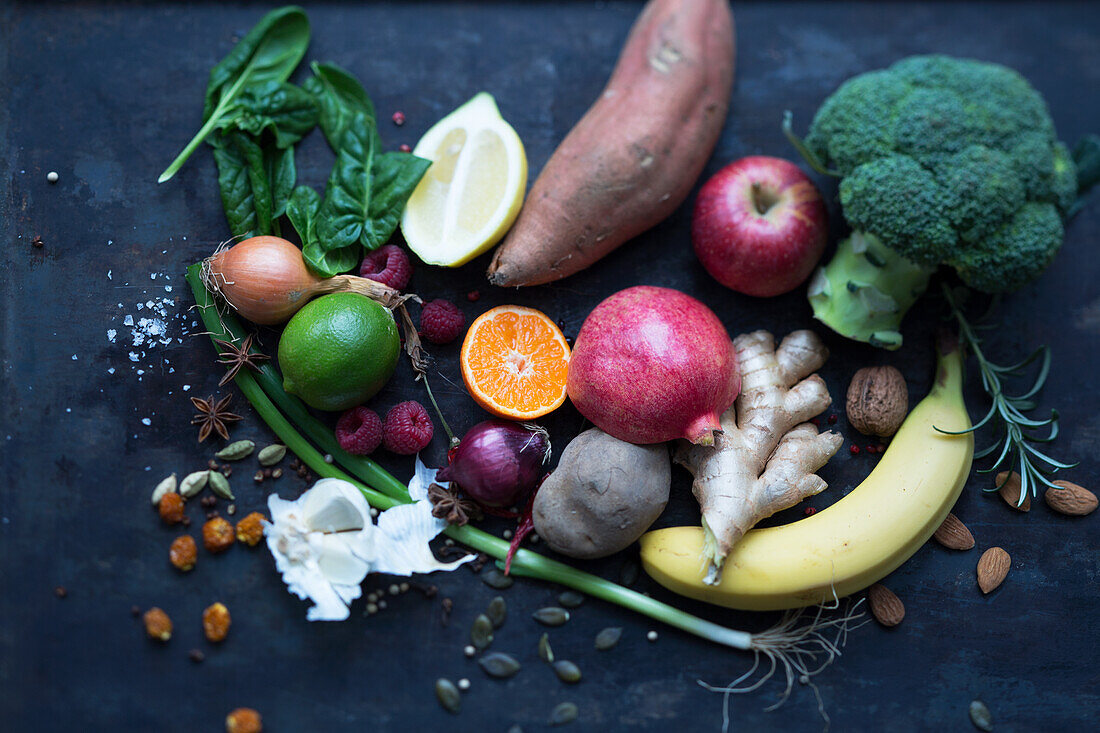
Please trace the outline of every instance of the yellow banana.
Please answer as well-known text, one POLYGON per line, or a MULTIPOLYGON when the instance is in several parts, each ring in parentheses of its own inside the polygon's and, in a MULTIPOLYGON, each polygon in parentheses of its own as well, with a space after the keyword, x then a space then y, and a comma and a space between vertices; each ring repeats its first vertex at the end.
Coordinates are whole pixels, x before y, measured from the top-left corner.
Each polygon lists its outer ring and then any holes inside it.
POLYGON ((911 411, 876 467, 858 487, 831 506, 795 523, 749 531, 727 557, 719 584, 705 585, 706 562, 702 527, 675 527, 648 532, 641 538, 641 555, 645 571, 664 587, 685 596, 728 607, 747 610, 773 610, 803 607, 852 594, 883 578, 912 556, 934 533, 956 501, 969 475, 974 455, 972 434, 946 435, 935 429, 962 431, 972 426, 962 396, 963 360, 956 342, 940 340, 936 380, 931 392, 911 411))

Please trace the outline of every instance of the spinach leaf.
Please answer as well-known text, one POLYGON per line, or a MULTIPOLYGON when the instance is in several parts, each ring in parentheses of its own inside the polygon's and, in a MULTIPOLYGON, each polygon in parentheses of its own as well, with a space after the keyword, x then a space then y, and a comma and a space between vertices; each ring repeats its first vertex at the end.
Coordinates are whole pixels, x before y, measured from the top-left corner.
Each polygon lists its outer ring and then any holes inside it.
POLYGON ((259 138, 265 131, 271 131, 277 148, 286 148, 296 143, 316 126, 318 118, 318 105, 313 95, 290 83, 273 81, 249 86, 243 90, 235 107, 240 112, 232 117, 225 117, 219 126, 227 127, 234 126, 259 138))
POLYGON ((376 150, 381 150, 381 142, 377 132, 377 118, 374 106, 363 87, 353 75, 336 65, 313 62, 311 66, 314 76, 306 80, 303 87, 315 97, 320 107, 320 125, 332 149, 338 151, 342 143, 343 133, 355 114, 360 113, 367 117, 373 128, 376 150))
POLYGON ((374 156, 372 168, 372 186, 368 217, 361 236, 362 244, 369 250, 375 250, 387 242, 396 229, 408 199, 424 174, 431 165, 431 161, 404 152, 389 152, 374 156))
POLYGON ((264 152, 265 172, 270 183, 273 225, 276 234, 278 234, 278 224, 277 219, 286 212, 289 200, 296 183, 296 169, 293 147, 280 148, 276 146, 264 146, 264 152))
POLYGON ((286 208, 286 214, 292 225, 298 234, 303 247, 303 254, 308 265, 311 259, 305 255, 307 251, 313 252, 314 256, 320 255, 317 251, 316 222, 321 202, 319 194, 309 186, 303 185, 295 188, 289 199, 286 208))
POLYGON ((363 233, 370 205, 372 163, 375 151, 375 136, 372 132, 373 124, 363 113, 356 113, 344 130, 334 166, 329 177, 324 198, 318 213, 317 236, 326 252, 324 267, 315 267, 322 275, 331 276, 352 268, 358 260, 360 250, 359 241, 363 233))
POLYGON ((218 179, 223 205, 230 228, 234 236, 252 236, 271 233, 273 220, 272 191, 262 148, 253 138, 239 131, 232 130, 216 139, 214 154, 218 169, 218 179))
POLYGON ((304 55, 309 43, 310 33, 309 22, 303 10, 295 6, 287 6, 270 12, 262 18, 225 58, 211 70, 204 102, 203 125, 199 131, 161 175, 157 182, 165 182, 173 176, 198 146, 222 120, 223 116, 232 113, 239 94, 249 85, 272 81, 282 82, 287 80, 304 55))

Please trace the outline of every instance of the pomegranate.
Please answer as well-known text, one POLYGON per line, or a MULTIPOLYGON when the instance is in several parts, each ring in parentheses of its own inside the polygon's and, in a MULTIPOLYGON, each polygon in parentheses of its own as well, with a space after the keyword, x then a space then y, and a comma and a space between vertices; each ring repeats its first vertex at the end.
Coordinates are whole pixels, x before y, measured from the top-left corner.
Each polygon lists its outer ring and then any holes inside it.
POLYGON ((650 286, 635 286, 611 295, 596 307, 583 324, 574 344, 567 380, 567 394, 578 410, 601 430, 621 440, 640 445, 683 438, 700 445, 712 445, 720 414, 734 402, 740 388, 740 374, 735 351, 725 328, 715 314, 700 301, 677 290, 650 286))

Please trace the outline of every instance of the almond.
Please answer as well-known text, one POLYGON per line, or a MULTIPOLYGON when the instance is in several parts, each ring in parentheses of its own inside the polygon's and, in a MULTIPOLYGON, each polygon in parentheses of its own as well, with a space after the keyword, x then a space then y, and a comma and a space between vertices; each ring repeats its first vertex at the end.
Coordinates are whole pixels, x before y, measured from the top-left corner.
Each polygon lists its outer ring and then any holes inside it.
POLYGON ((891 590, 880 584, 874 584, 868 590, 868 600, 871 611, 876 620, 885 627, 892 627, 897 625, 904 619, 905 611, 903 603, 891 590))
POLYGON ((983 553, 977 565, 977 578, 980 589, 986 595, 1001 585, 1008 573, 1011 565, 1011 558, 1005 550, 999 547, 991 547, 983 553))
POLYGON ((949 513, 934 534, 934 539, 947 548, 955 550, 968 550, 974 547, 975 541, 970 531, 953 513, 949 513))
POLYGON ((1061 489, 1048 488, 1044 495, 1044 499, 1048 506, 1063 514, 1074 516, 1084 516, 1098 508, 1098 498, 1094 493, 1083 487, 1065 480, 1056 480, 1052 482, 1061 489))
POLYGON ((1030 512, 1030 496, 1026 496, 1022 504, 1019 503, 1021 488, 1021 480, 1020 475, 1016 472, 1010 472, 1002 471, 996 475, 996 486, 1000 487, 998 491, 1000 495, 1009 506, 1019 511, 1026 512, 1030 512))

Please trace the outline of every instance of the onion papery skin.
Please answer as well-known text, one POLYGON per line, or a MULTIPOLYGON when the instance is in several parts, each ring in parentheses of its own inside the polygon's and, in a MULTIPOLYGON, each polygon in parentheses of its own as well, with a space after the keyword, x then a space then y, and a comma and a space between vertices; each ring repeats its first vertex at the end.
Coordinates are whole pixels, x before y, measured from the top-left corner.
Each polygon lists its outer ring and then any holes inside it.
POLYGON ((302 258, 301 251, 293 243, 279 237, 265 235, 246 239, 229 248, 217 251, 206 260, 203 268, 204 284, 219 295, 244 318, 261 325, 274 325, 284 323, 315 294, 322 279, 311 273, 302 258))
POLYGON ((456 483, 470 499, 490 507, 508 507, 517 505, 525 499, 538 483, 545 471, 544 466, 549 457, 551 447, 546 431, 541 428, 494 418, 475 425, 466 433, 453 453, 451 463, 438 472, 437 479, 456 483))

